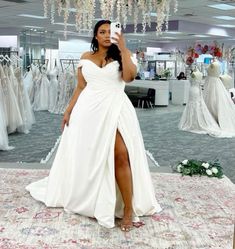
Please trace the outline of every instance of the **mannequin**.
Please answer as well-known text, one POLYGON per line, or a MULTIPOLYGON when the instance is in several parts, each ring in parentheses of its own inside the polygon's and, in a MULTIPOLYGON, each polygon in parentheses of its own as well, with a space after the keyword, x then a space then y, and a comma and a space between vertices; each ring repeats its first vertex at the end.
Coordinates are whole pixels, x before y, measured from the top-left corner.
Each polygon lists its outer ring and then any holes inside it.
POLYGON ((178 126, 180 130, 201 134, 208 134, 212 136, 219 137, 223 137, 220 129, 218 125, 210 113, 205 103, 203 98, 201 88, 203 74, 196 68, 191 75, 191 86, 189 92, 189 97, 188 102, 185 108, 178 126))
POLYGON ((235 108, 232 100, 229 93, 226 89, 220 78, 219 79, 220 73, 220 65, 218 61, 214 61, 208 68, 208 75, 205 81, 204 88, 204 99, 208 109, 218 124, 222 131, 228 133, 232 136, 235 136, 235 108))

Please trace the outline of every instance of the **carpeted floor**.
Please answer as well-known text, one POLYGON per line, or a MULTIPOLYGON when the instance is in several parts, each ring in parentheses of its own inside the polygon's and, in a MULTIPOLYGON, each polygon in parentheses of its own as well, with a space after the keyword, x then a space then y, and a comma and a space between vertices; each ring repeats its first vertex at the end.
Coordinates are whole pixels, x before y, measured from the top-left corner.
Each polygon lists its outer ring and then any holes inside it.
POLYGON ((29 134, 16 133, 9 135, 9 145, 14 146, 14 150, 8 151, 0 151, 0 162, 39 162, 46 157, 49 152, 54 145, 57 139, 61 134, 61 124, 62 116, 60 115, 52 114, 48 112, 44 111, 35 112, 35 116, 36 122, 33 126, 29 134))
POLYGON ((219 179, 204 177, 182 177, 177 174, 166 174, 152 173, 153 181, 156 193, 156 197, 163 209, 161 213, 148 217, 142 218, 146 225, 133 229, 130 233, 124 234, 117 226, 113 229, 106 229, 98 225, 95 219, 88 218, 73 214, 67 214, 60 208, 46 208, 43 204, 36 201, 25 190, 25 186, 31 182, 46 176, 49 172, 46 170, 20 170, 0 169, 0 204, 0 248, 9 249, 76 249, 125 249, 207 249, 211 248, 216 249, 231 249, 232 245, 233 229, 235 209, 235 191, 234 186, 227 178, 219 179))

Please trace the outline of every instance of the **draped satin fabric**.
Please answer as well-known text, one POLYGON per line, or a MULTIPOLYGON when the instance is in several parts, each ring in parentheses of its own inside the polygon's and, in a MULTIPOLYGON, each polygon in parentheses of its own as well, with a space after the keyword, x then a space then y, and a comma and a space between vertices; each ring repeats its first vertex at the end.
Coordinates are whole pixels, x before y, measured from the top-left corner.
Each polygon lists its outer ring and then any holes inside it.
POLYGON ((102 68, 98 67, 95 63, 87 59, 82 59, 79 66, 82 68, 82 72, 87 84, 85 88, 81 93, 71 114, 69 126, 64 129, 59 147, 51 170, 49 176, 37 182, 32 183, 26 188, 35 199, 43 202, 50 207, 62 207, 67 211, 90 217, 95 217, 101 225, 110 228, 115 227, 114 218, 123 216, 123 202, 115 179, 114 154, 115 139, 117 130, 119 131, 124 141, 128 151, 131 168, 133 184, 133 202, 134 215, 133 220, 138 220, 138 216, 149 215, 161 211, 161 207, 156 200, 150 174, 141 132, 135 111, 124 91, 125 84, 118 69, 120 64, 115 60, 102 68))

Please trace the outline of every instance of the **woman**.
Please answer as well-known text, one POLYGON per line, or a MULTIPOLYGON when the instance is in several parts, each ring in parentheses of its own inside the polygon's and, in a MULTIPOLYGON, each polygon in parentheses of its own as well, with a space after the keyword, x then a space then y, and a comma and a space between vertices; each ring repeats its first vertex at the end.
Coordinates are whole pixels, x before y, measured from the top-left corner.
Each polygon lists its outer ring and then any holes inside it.
POLYGON ((76 90, 64 115, 62 125, 64 129, 59 147, 49 177, 38 182, 31 184, 27 188, 35 199, 42 201, 49 207, 63 207, 68 211, 91 217, 95 217, 101 225, 110 228, 114 227, 115 216, 122 218, 120 226, 122 231, 129 231, 132 227, 132 221, 138 220, 138 216, 149 215, 161 210, 155 198, 141 134, 135 111, 130 101, 124 92, 125 82, 130 82, 136 77, 136 66, 132 61, 130 51, 126 48, 123 36, 117 34, 116 45, 110 43, 110 20, 101 20, 95 25, 93 38, 91 44, 92 52, 87 52, 82 55, 78 71, 78 84, 76 90))
POLYGON ((180 72, 180 73, 177 77, 178 80, 186 80, 186 76, 185 76, 184 72, 180 72))

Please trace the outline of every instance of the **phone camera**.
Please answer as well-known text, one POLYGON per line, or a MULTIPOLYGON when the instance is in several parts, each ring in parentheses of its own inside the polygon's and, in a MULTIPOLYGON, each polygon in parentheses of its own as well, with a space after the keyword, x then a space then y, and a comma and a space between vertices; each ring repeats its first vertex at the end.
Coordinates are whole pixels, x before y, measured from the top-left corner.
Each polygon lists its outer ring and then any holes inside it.
POLYGON ((116 27, 119 28, 120 28, 120 24, 117 24, 116 27))

